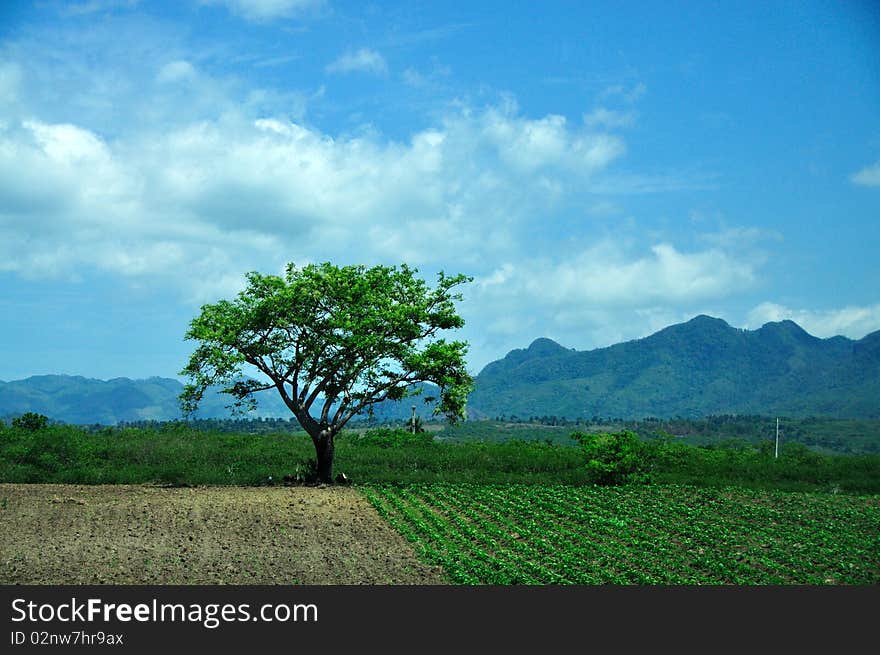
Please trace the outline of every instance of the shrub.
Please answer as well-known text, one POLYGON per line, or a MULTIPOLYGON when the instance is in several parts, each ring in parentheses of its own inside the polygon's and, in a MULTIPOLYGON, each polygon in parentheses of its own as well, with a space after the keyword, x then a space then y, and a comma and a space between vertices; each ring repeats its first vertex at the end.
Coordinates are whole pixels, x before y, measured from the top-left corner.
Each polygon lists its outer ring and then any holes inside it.
POLYGON ((48 424, 48 417, 34 412, 27 412, 12 420, 12 427, 32 431, 37 431, 46 428, 48 424))
POLYGON ((648 466, 645 446, 633 432, 623 431, 624 432, 592 434, 576 432, 570 436, 579 443, 586 457, 586 465, 589 477, 594 484, 605 485, 618 485, 630 482, 643 481, 647 480, 648 466))
POLYGON ((413 434, 406 430, 397 428, 380 427, 368 430, 356 440, 358 444, 375 445, 386 448, 391 447, 397 447, 416 444, 423 445, 433 443, 433 434, 424 432, 413 434))

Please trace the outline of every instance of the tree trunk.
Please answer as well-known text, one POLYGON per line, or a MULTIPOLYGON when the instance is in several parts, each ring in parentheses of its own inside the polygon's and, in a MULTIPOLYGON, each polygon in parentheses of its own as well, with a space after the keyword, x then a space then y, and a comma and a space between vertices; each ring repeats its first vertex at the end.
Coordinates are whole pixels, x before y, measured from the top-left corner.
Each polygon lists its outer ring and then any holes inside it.
POLYGON ((326 429, 321 431, 318 437, 314 439, 317 459, 317 467, 316 472, 318 482, 325 483, 333 483, 334 437, 333 433, 326 429))

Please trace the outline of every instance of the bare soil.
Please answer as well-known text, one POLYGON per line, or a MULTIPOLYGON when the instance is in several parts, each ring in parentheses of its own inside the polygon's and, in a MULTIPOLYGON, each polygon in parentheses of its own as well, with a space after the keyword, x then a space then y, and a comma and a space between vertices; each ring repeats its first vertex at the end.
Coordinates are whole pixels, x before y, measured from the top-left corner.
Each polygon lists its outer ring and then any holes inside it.
POLYGON ((105 486, 0 484, 0 584, 164 584, 373 585, 446 584, 441 570, 420 563, 408 542, 388 525, 358 491, 349 487, 225 487, 169 488, 149 486, 105 486))

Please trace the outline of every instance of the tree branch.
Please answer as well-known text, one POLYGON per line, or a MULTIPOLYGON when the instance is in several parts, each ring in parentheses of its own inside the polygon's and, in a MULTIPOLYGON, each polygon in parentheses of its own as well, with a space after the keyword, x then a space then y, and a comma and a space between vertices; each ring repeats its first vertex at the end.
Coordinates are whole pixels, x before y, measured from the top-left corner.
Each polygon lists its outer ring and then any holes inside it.
POLYGON ((306 410, 309 410, 312 405, 317 397, 326 387, 330 379, 331 378, 327 377, 323 379, 318 385, 311 393, 304 403, 303 403, 306 410))
POLYGON ((332 406, 333 401, 333 397, 329 396, 325 400, 322 408, 321 417, 321 421, 322 425, 328 425, 328 420, 329 412, 332 406))
POLYGON ((361 412, 365 408, 370 405, 378 403, 388 399, 388 393, 400 383, 412 384, 418 382, 428 381, 417 375, 412 378, 407 377, 411 374, 405 374, 394 379, 376 388, 375 392, 354 406, 342 419, 340 423, 340 427, 344 425, 354 416, 361 412), (380 397, 376 395, 382 391, 386 392, 380 397))
MULTIPOLYGON (((343 399, 340 402, 336 412, 335 412, 330 425, 337 425, 340 418, 350 404, 351 400, 351 397, 348 391, 344 391, 343 399)), ((344 423, 338 426, 340 430, 344 423)))
POLYGON ((266 384, 268 385, 255 387, 248 386, 248 392, 251 393, 268 390, 271 389, 276 388, 276 384, 266 384))
MULTIPOLYGON (((341 386, 347 388, 351 386, 363 372, 374 367, 383 357, 381 348, 373 348, 374 352, 368 360, 367 358, 369 350, 362 351, 362 363, 347 374, 341 380, 341 386)), ((434 334, 439 330, 439 326, 430 326, 420 333, 411 337, 396 340, 393 342, 395 346, 401 346, 424 339, 434 334)), ((388 335, 387 330, 382 337, 384 340, 388 335)))
POLYGON ((315 439, 319 431, 319 427, 317 423, 310 415, 308 411, 304 411, 301 405, 293 398, 287 394, 283 380, 275 380, 275 386, 279 392, 284 402, 297 419, 304 429, 315 439))
POLYGON ((275 380, 274 372, 268 367, 266 365, 262 358, 249 354, 245 354, 245 361, 254 366, 272 380, 275 380))

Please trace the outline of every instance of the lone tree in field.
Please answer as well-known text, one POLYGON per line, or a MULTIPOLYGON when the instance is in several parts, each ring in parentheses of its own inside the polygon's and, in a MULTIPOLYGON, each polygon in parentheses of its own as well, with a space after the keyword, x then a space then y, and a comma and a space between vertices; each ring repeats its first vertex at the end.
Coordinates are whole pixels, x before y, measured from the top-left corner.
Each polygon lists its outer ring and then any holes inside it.
POLYGON ((464 320, 456 314, 454 303, 462 295, 452 293, 453 288, 472 279, 461 275, 449 277, 440 272, 435 290, 413 275, 418 271, 405 265, 398 267, 335 266, 328 263, 297 268, 289 263, 284 277, 249 272, 246 287, 233 302, 225 300, 202 306, 200 315, 192 320, 186 338, 200 342, 182 373, 191 378, 180 397, 184 413, 194 412, 208 387, 217 385, 236 398, 234 408, 255 408, 254 393, 274 388, 315 444, 318 481, 332 482, 335 437, 352 417, 371 410, 373 405, 386 400, 398 400, 412 394, 411 384, 428 381, 439 386, 439 400, 434 411, 452 421, 464 416, 466 398, 473 385, 464 363, 467 343, 458 341, 447 342, 435 335, 441 330, 463 327, 464 320), (266 379, 244 378, 245 363, 257 369, 266 379))

